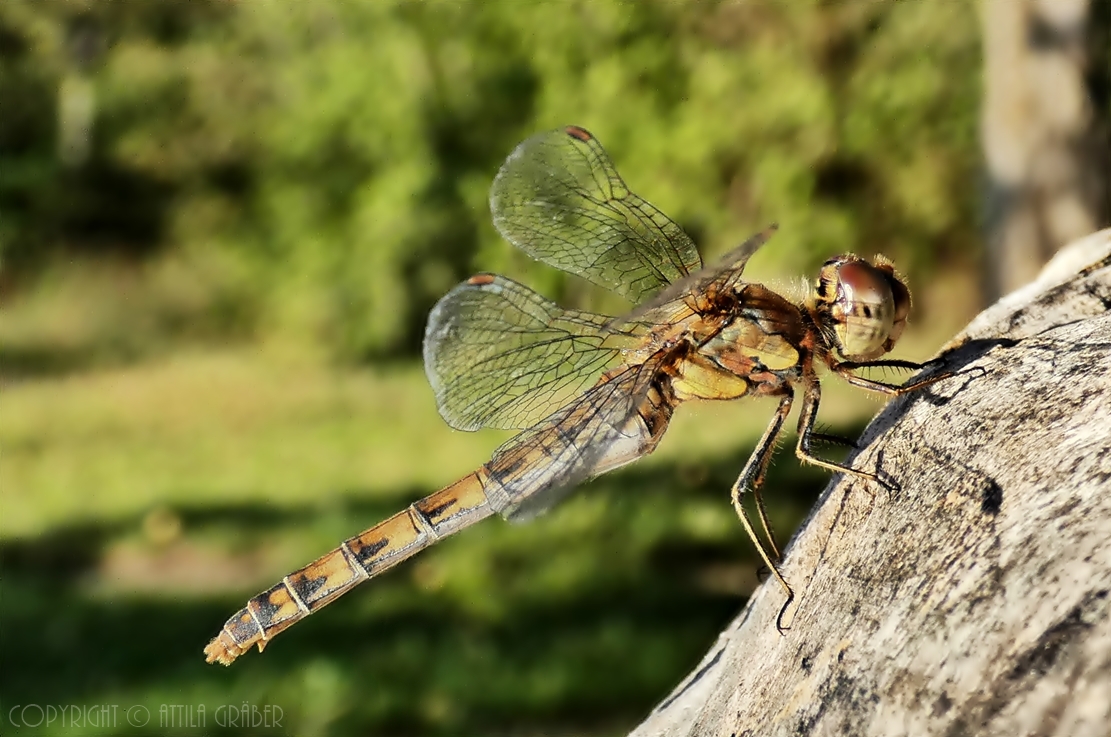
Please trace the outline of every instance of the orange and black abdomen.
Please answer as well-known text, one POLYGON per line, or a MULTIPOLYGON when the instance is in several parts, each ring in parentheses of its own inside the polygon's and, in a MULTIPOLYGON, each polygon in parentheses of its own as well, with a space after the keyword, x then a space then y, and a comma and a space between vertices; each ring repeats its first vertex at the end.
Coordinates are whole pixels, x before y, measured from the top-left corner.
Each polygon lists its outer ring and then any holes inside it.
POLYGON ((485 494, 486 471, 481 469, 413 504, 405 510, 343 543, 339 547, 306 566, 288 575, 280 582, 249 600, 246 606, 228 620, 219 634, 205 649, 206 660, 227 665, 256 644, 261 651, 272 637, 349 591, 357 585, 408 558, 444 537, 490 515, 493 511, 485 494))

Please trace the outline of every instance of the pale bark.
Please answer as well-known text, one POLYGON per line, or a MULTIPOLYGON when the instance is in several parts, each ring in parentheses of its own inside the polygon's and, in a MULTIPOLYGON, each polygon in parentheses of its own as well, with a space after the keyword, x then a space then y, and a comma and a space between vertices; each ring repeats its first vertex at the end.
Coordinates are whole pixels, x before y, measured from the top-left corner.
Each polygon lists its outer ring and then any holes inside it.
POLYGON ((984 95, 981 129, 988 184, 986 222, 988 255, 986 292, 990 301, 1030 280, 1059 247, 1108 223, 1111 161, 1108 157, 1104 112, 1093 107, 1089 81, 1090 50, 1087 44, 1092 6, 1090 0, 983 0, 982 13, 984 48, 984 95))
POLYGON ((788 614, 790 629, 781 636, 774 626, 784 595, 772 579, 764 584, 694 670, 633 734, 638 735, 1060 735, 1111 735, 1111 233, 1108 229, 1061 253, 1038 281, 987 310, 943 350, 940 369, 957 375, 889 404, 865 432, 853 466, 879 471, 898 486, 893 492, 854 478, 835 478, 788 551, 781 569, 798 594, 788 614))

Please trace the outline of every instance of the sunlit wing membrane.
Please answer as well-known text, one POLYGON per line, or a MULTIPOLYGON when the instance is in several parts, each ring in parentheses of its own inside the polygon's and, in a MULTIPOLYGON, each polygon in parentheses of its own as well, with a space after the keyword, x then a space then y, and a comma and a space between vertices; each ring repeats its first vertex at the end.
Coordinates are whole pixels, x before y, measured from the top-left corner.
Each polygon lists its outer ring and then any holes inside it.
MULTIPOLYGON (((500 489, 507 497, 505 505, 499 509, 503 517, 514 522, 526 521, 546 511, 564 498, 583 481, 634 460, 644 453, 651 430, 637 414, 651 390, 654 377, 661 364, 661 359, 656 357, 641 365, 631 367, 586 392, 580 399, 555 413, 545 421, 515 437, 497 450, 486 467, 490 475, 486 493, 494 497, 497 493, 493 487, 500 489)), ((666 424, 670 417, 671 406, 661 406, 655 421, 666 424)))
POLYGON ((675 282, 644 304, 633 310, 630 314, 615 320, 611 327, 615 330, 637 324, 668 323, 677 321, 691 312, 704 313, 715 308, 715 301, 719 295, 731 293, 742 283, 743 270, 748 261, 770 238, 778 230, 778 225, 772 224, 723 256, 716 262, 675 282))
POLYGON ((612 333, 606 326, 610 317, 582 311, 564 309, 517 282, 491 274, 479 274, 457 286, 436 304, 429 316, 423 350, 426 374, 435 394, 439 411, 450 426, 469 431, 484 427, 529 428, 571 400, 615 361, 620 349, 635 344, 635 337, 612 333))
POLYGON ((689 285, 685 283, 676 285, 679 290, 712 292, 731 289, 741 282, 744 268, 753 255, 765 244, 778 229, 778 225, 773 223, 763 230, 753 235, 739 246, 727 253, 712 265, 691 276, 689 285))
POLYGON ((602 147, 588 132, 576 126, 536 135, 519 145, 502 166, 491 188, 490 203, 494 223, 502 236, 534 258, 562 270, 582 276, 637 303, 671 283, 700 268, 701 261, 694 243, 672 220, 628 189, 602 147))

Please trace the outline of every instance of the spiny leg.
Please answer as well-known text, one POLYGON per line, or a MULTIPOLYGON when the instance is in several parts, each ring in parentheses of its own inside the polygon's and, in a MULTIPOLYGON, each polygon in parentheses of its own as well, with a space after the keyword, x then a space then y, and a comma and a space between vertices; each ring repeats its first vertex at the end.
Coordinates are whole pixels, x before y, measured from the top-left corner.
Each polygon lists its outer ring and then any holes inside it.
MULTIPOLYGON (((891 487, 875 474, 814 456, 810 445, 814 439, 845 443, 844 439, 813 431, 820 404, 821 394, 820 385, 815 377, 811 376, 805 383, 803 404, 798 423, 798 441, 795 453, 801 460, 835 472, 842 472, 873 481, 886 488, 891 487)), ((853 385, 895 396, 910 392, 954 375, 946 373, 907 385, 895 385, 859 377, 851 373, 853 369, 872 367, 889 367, 911 369, 920 369, 923 365, 905 361, 888 360, 863 363, 846 362, 834 365, 833 369, 853 385)), ((793 599, 793 593, 777 570, 768 560, 762 548, 756 546, 787 593, 787 599, 777 618, 777 629, 782 630, 781 620, 793 599)), ((777 414, 761 443, 767 440, 769 435, 778 432, 787 413, 777 414)), ((750 525, 735 501, 736 506, 750 537, 754 537, 750 525)), ((787 397, 780 405, 781 412, 785 406, 789 412, 791 398, 787 397)), ((733 489, 735 500, 737 487, 733 489)), ((745 474, 750 471, 746 465, 745 474)), ((856 443, 846 443, 854 447, 856 443)))
MULTIPOLYGON (((884 486, 889 486, 874 474, 819 458, 811 452, 811 440, 820 440, 838 442, 856 447, 855 443, 848 443, 834 436, 813 431, 820 401, 820 387, 816 379, 808 382, 804 398, 804 405, 798 422, 799 439, 796 454, 803 460, 833 471, 847 472, 860 477, 873 480, 884 486)), ((921 370, 926 364, 894 359, 862 362, 847 361, 830 364, 832 369, 849 383, 855 386, 891 396, 898 396, 912 392, 953 376, 953 372, 947 372, 909 384, 899 385, 874 380, 859 376, 851 372, 863 368, 896 368, 910 370, 921 370)))
POLYGON ((888 484, 884 482, 875 474, 857 469, 847 465, 823 459, 813 454, 811 447, 812 441, 817 434, 813 430, 819 408, 821 396, 820 386, 816 378, 806 382, 803 400, 803 404, 798 423, 798 441, 796 449, 796 454, 801 460, 834 472, 841 472, 850 474, 873 481, 887 488, 888 484))
POLYGON ((880 359, 876 360, 858 362, 854 361, 841 361, 836 364, 837 367, 853 370, 860 368, 896 368, 915 371, 923 369, 930 362, 924 363, 915 362, 899 359, 880 359))
POLYGON ((853 449, 858 449, 856 442, 840 436, 826 433, 812 432, 811 437, 812 441, 824 442, 839 445, 853 449))
POLYGON ((897 368, 909 370, 919 370, 928 364, 892 359, 866 362, 844 362, 832 364, 832 369, 849 383, 858 387, 892 396, 897 396, 915 391, 942 380, 953 376, 953 372, 947 372, 931 377, 917 381, 911 384, 899 385, 865 378, 851 372, 863 368, 897 368))
MULTIPOLYGON (((772 550, 773 557, 778 561, 782 556, 771 525, 768 519, 761 490, 772 455, 775 449, 777 438, 783 423, 789 414, 793 399, 793 394, 788 394, 780 403, 773 418, 760 442, 760 446, 764 447, 763 458, 756 477, 751 480, 751 487, 756 508, 763 532, 772 550)), ((744 470, 740 476, 744 477, 744 470)))
MULTIPOLYGON (((812 440, 836 440, 834 436, 818 433, 813 430, 819 408, 821 392, 819 383, 815 378, 806 382, 803 407, 799 418, 796 454, 801 460, 834 472, 846 473, 875 482, 884 488, 891 489, 891 485, 873 473, 818 457, 811 451, 812 440)), ((865 362, 843 362, 831 364, 831 368, 849 383, 858 387, 896 397, 911 392, 953 376, 951 371, 904 385, 897 385, 865 378, 852 373, 855 369, 884 367, 917 370, 923 368, 925 364, 895 359, 865 362)))
POLYGON ((744 527, 746 532, 765 564, 784 590, 787 599, 777 618, 777 629, 784 630, 779 620, 795 596, 792 590, 780 573, 775 563, 757 534, 743 506, 743 495, 746 489, 751 488, 763 530, 771 546, 776 560, 780 555, 768 522, 760 491, 775 444, 784 422, 791 409, 793 395, 789 394, 782 398, 776 412, 763 435, 731 490, 731 498, 734 508, 744 527))

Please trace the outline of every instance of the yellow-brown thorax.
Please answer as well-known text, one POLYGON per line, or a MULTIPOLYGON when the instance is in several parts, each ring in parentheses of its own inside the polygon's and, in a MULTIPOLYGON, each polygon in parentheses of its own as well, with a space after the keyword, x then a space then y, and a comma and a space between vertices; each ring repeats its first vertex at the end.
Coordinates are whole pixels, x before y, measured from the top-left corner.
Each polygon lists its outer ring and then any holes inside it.
POLYGON ((684 326, 689 335, 707 334, 705 341, 673 362, 671 383, 677 399, 732 399, 749 394, 782 395, 811 372, 815 357, 830 366, 843 362, 869 361, 891 350, 903 331, 910 306, 910 292, 885 259, 870 263, 852 255, 842 255, 824 263, 813 292, 803 304, 795 304, 760 284, 743 284, 737 292, 737 307, 727 320, 718 315, 684 326))

